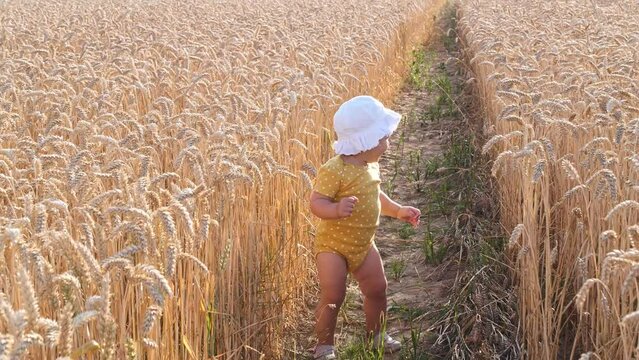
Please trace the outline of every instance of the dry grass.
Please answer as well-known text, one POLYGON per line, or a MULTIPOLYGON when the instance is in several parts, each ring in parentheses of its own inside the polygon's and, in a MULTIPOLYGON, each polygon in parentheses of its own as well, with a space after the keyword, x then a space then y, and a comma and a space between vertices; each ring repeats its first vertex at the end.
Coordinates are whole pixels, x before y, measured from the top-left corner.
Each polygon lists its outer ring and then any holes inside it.
POLYGON ((306 297, 306 286, 312 275, 310 251, 313 229, 306 203, 309 183, 317 165, 327 158, 331 141, 330 120, 337 103, 356 94, 369 93, 387 101, 400 84, 412 46, 427 34, 443 1, 339 1, 315 2, 247 1, 222 2, 188 1, 36 1, 0 2, 0 358, 134 358, 143 355, 148 359, 229 358, 278 358, 282 353, 281 335, 295 323, 295 310, 306 297))
POLYGON ((526 340, 527 357, 533 359, 577 358, 630 359, 639 356, 635 310, 639 292, 636 281, 638 256, 635 242, 639 208, 637 189, 639 118, 639 76, 637 72, 639 33, 636 26, 639 8, 636 1, 597 2, 572 0, 559 2, 533 1, 475 0, 465 2, 460 10, 459 33, 469 62, 473 69, 487 117, 484 132, 494 136, 483 149, 495 156, 493 172, 500 184, 502 222, 513 234, 510 243, 515 274, 520 285, 518 294, 522 334, 526 340))

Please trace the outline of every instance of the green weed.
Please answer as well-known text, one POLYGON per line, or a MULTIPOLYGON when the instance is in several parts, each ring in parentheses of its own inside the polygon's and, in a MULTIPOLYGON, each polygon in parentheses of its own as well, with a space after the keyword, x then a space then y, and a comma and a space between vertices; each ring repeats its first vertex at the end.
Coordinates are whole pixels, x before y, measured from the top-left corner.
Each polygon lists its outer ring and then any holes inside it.
POLYGON ((389 262, 390 271, 390 275, 394 280, 399 281, 405 272, 407 266, 405 260, 403 259, 391 259, 389 262))
POLYGON ((404 224, 400 227, 399 232, 399 236, 400 238, 405 240, 409 238, 415 234, 416 232, 412 225, 408 224, 404 224))

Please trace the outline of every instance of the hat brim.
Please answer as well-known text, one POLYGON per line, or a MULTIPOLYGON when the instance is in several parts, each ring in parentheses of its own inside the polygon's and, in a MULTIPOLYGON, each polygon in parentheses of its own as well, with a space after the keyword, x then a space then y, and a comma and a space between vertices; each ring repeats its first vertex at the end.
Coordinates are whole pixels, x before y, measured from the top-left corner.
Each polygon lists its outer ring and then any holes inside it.
POLYGON ((386 115, 386 120, 388 125, 389 131, 388 135, 391 135, 398 127, 402 117, 402 115, 390 109, 386 108, 384 110, 387 116, 386 115))
POLYGON ((339 139, 333 143, 333 148, 336 154, 343 155, 354 155, 374 148, 379 144, 379 140, 386 136, 390 136, 398 127, 402 117, 401 114, 386 108, 384 111, 385 115, 383 126, 379 126, 368 129, 356 135, 339 139))

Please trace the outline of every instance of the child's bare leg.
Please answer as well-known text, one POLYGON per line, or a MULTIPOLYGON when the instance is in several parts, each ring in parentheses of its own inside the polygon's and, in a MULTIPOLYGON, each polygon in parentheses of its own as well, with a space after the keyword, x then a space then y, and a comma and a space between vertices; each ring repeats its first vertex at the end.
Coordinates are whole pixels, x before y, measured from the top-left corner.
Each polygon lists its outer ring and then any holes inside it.
POLYGON ((347 269, 345 260, 341 255, 325 252, 327 253, 319 253, 316 258, 320 289, 320 301, 315 312, 316 320, 315 332, 318 339, 318 345, 334 345, 334 335, 339 308, 343 302, 346 290, 346 283, 347 269))
POLYGON ((370 250, 363 263, 353 274, 354 278, 358 281, 360 289, 364 296, 364 310, 366 318, 366 327, 368 335, 380 333, 383 318, 386 316, 387 304, 386 290, 387 288, 387 280, 385 276, 382 260, 376 247, 374 245, 370 250))

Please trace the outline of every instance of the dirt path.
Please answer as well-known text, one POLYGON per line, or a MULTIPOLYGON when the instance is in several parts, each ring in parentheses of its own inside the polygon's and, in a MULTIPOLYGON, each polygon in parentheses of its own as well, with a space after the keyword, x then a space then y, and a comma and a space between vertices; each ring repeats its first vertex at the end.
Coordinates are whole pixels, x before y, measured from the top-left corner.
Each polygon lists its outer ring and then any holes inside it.
MULTIPOLYGON (((448 34, 452 13, 450 8, 442 14, 436 28, 437 32, 423 49, 416 51, 409 78, 391 107, 404 115, 401 125, 391 139, 391 147, 380 161, 382 172, 382 189, 399 203, 420 208, 423 214, 421 226, 416 230, 394 219, 382 218, 375 242, 384 260, 388 284, 389 316, 386 330, 394 337, 402 340, 404 349, 400 353, 382 356, 368 350, 364 343, 364 321, 361 298, 356 282, 349 277, 346 298, 341 310, 336 331, 336 344, 339 351, 338 359, 393 359, 420 360, 438 358, 433 352, 436 335, 431 327, 442 315, 445 304, 450 302, 451 290, 459 276, 459 245, 455 243, 455 232, 466 217, 481 208, 482 204, 468 203, 459 182, 467 178, 459 174, 468 168, 473 155, 472 145, 459 133, 469 133, 464 118, 463 101, 458 94, 466 81, 459 73, 458 63, 449 59, 459 57, 453 35, 448 34)), ((316 344, 312 332, 312 311, 318 299, 309 299, 308 332, 296 347, 295 354, 291 353, 290 358, 308 358, 308 351, 316 344)))

